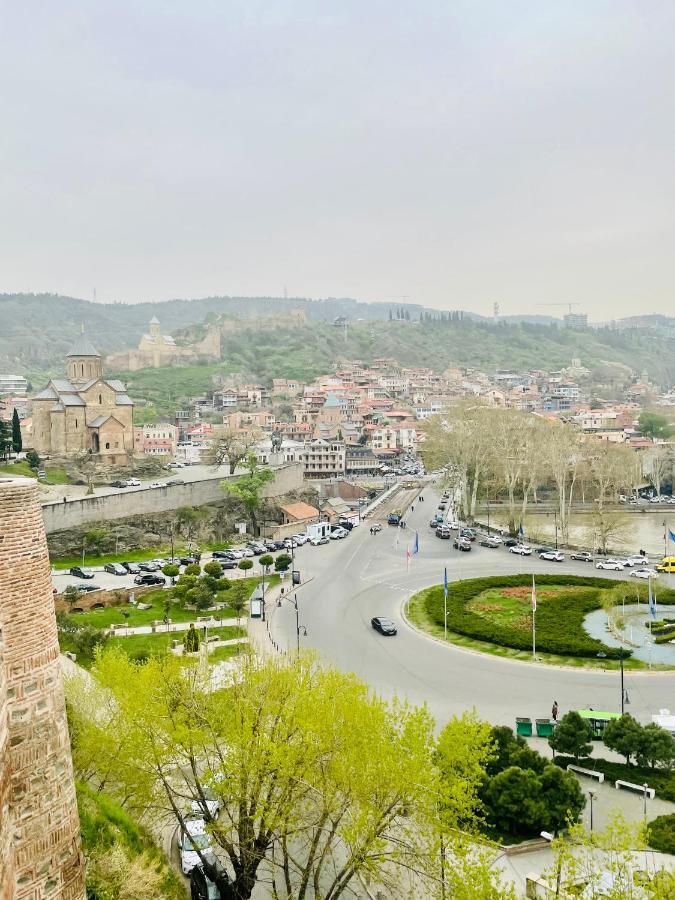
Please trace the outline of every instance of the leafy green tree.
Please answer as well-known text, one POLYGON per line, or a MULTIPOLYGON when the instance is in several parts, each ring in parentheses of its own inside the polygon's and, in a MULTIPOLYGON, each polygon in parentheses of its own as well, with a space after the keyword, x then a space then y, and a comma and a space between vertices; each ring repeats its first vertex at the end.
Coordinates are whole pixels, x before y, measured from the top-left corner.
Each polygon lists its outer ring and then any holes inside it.
POLYGON ((175 582, 175 578, 179 576, 180 570, 179 564, 170 563, 163 566, 162 571, 165 576, 171 579, 171 583, 174 584, 175 582))
POLYGON ((76 601, 77 601, 81 598, 81 594, 77 587, 71 584, 66 587, 62 595, 63 600, 68 604, 69 611, 71 611, 76 601))
POLYGON ((222 576, 222 568, 220 564, 216 561, 211 561, 206 563, 204 567, 204 572, 209 575, 217 579, 222 576))
POLYGON ((235 614, 237 621, 237 626, 239 627, 242 614, 246 608, 249 598, 249 590, 245 583, 240 581, 232 583, 225 602, 226 606, 235 614))
POLYGON ((182 574, 179 578, 177 583, 173 589, 173 595, 182 602, 185 602, 188 592, 197 584, 197 577, 194 575, 190 575, 182 574))
POLYGON ((291 564, 292 560, 291 556, 285 553, 281 553, 276 557, 274 565, 277 572, 284 572, 288 569, 291 564))
POLYGON ((548 763, 540 774, 539 779, 541 787, 541 794, 545 810, 545 816, 542 822, 542 828, 556 833, 566 826, 568 822, 576 822, 586 803, 586 799, 577 779, 572 773, 563 772, 558 766, 548 763))
POLYGON ((184 570, 184 574, 190 576, 199 576, 201 573, 201 568, 199 563, 191 563, 186 566, 184 570))
POLYGON ((638 748, 636 752, 637 761, 640 766, 649 766, 654 769, 657 765, 670 769, 675 763, 675 742, 670 734, 654 723, 650 723, 642 728, 642 732, 638 748))
POLYGON ((186 599, 188 603, 195 606, 197 610, 202 611, 207 609, 214 604, 214 593, 209 586, 205 579, 199 579, 195 585, 187 592, 186 599))
POLYGON ((195 628, 193 623, 190 623, 190 625, 184 636, 183 641, 184 648, 186 653, 193 653, 199 651, 200 641, 199 635, 195 628))
POLYGON ((38 469, 40 465, 41 460, 38 454, 35 450, 31 448, 27 451, 26 456, 26 460, 32 469, 38 469))
POLYGON ((267 571, 268 568, 273 565, 274 561, 274 557, 270 554, 264 554, 260 556, 258 561, 263 570, 267 571))
POLYGON ((512 834, 517 834, 520 830, 535 831, 546 818, 546 807, 542 797, 542 786, 538 776, 533 770, 524 770, 514 766, 506 769, 490 779, 485 792, 485 800, 489 810, 491 819, 503 826, 512 834))
POLYGON ((586 757, 593 751, 591 742, 592 733, 590 725, 575 711, 567 712, 555 727, 552 735, 548 738, 548 742, 552 749, 559 753, 572 755, 577 763, 580 757, 586 757))
POLYGON ((11 424, 0 419, 0 453, 6 461, 12 446, 12 433, 11 424))
POLYGON ((673 432, 673 428, 666 417, 657 413, 645 410, 640 415, 638 420, 641 433, 647 437, 664 440, 670 437, 673 432))
POLYGON ((19 418, 17 409, 14 407, 12 421, 12 448, 15 454, 21 453, 22 448, 22 439, 20 419, 19 418))
POLYGON ((463 713, 461 717, 453 717, 442 730, 437 741, 434 760, 440 774, 442 787, 439 798, 442 819, 449 829, 466 828, 476 823, 481 813, 480 790, 484 783, 486 766, 495 757, 495 746, 491 736, 492 729, 488 723, 478 720, 474 713, 463 713))
POLYGON ((261 504, 262 489, 270 482, 274 480, 274 473, 270 468, 260 467, 254 454, 250 454, 247 458, 248 473, 240 476, 234 481, 225 480, 221 482, 221 489, 226 493, 236 497, 242 502, 251 522, 254 534, 258 534, 257 512, 261 504))
POLYGON ((243 558, 238 564, 239 569, 245 572, 251 570, 253 566, 253 561, 247 558, 243 558))
POLYGON ((620 717, 609 721, 606 726, 603 733, 603 743, 610 749, 624 756, 628 765, 630 765, 630 758, 639 751, 643 737, 643 728, 631 715, 626 713, 620 717))
MULTIPOLYGON (((197 665, 184 667, 173 657, 150 658, 144 666, 134 666, 118 647, 99 656, 94 673, 114 701, 108 715, 115 717, 122 744, 114 773, 132 808, 167 808, 179 826, 185 826, 185 809, 204 796, 205 789, 215 790, 225 808, 210 830, 213 846, 226 856, 233 875, 232 900, 249 900, 260 876, 274 860, 289 888, 283 892, 299 900, 319 895, 337 900, 356 887, 358 877, 368 877, 390 895, 409 871, 436 871, 438 777, 433 766, 433 722, 426 710, 381 700, 356 679, 302 656, 292 660, 249 660, 241 677, 215 692, 197 665)), ((474 749, 467 740, 467 756, 474 749)))

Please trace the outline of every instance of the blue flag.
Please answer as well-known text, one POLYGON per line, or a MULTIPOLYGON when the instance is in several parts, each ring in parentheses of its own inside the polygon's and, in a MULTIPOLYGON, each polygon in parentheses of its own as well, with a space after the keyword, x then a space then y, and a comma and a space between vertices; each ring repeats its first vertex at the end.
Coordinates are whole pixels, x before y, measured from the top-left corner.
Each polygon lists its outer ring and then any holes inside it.
POLYGON ((445 568, 444 571, 444 599, 447 600, 448 590, 447 568, 445 568))
POLYGON ((669 529, 669 540, 675 543, 675 534, 673 531, 669 529))
POLYGON ((419 535, 417 531, 416 530, 415 537, 415 538, 412 549, 412 554, 415 555, 419 552, 419 535))
POLYGON ((648 586, 649 608, 652 619, 656 619, 657 615, 657 611, 655 598, 652 590, 652 586, 651 579, 649 579, 648 586))

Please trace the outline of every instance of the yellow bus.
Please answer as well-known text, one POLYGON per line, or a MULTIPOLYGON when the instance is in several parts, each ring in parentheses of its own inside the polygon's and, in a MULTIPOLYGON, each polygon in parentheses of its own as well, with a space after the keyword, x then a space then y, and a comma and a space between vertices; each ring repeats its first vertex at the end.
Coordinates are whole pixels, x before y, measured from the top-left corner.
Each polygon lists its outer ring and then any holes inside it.
POLYGON ((675 573, 675 556, 671 556, 667 557, 664 557, 660 563, 655 566, 656 570, 660 572, 675 573))

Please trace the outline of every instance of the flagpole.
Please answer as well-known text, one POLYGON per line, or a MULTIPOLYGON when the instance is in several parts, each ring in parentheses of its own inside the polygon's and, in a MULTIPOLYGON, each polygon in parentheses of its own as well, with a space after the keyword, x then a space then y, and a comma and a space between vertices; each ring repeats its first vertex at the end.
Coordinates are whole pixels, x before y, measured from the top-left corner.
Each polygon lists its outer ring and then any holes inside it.
POLYGON ((532 652, 533 662, 536 661, 536 597, 535 578, 533 573, 532 580, 532 652))
POLYGON ((447 641, 447 566, 444 570, 444 640, 447 641))

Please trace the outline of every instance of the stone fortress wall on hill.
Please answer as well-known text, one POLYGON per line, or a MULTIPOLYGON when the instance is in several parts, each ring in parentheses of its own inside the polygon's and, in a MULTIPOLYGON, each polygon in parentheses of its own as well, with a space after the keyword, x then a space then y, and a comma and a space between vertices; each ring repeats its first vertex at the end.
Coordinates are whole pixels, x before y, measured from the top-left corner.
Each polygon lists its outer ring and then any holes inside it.
POLYGON ((84 867, 80 846, 79 823, 61 672, 49 558, 36 481, 28 478, 0 478, 0 897, 21 900, 52 898, 59 900, 85 900, 84 867))

